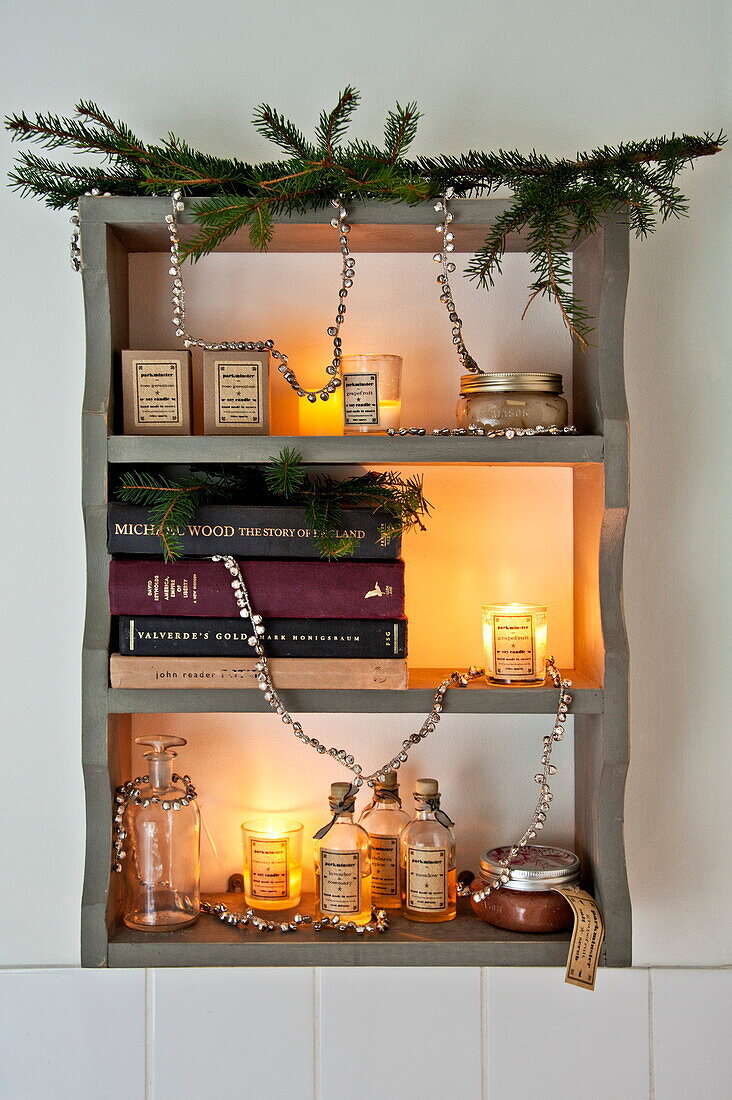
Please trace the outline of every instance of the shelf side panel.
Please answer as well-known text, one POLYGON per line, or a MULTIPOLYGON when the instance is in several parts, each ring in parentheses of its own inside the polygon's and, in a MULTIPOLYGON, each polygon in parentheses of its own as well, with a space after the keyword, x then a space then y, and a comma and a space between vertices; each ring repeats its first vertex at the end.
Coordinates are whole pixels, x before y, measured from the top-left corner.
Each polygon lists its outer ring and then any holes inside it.
MULTIPOLYGON (((592 349, 574 354, 584 428, 600 432, 605 439, 603 483, 598 484, 590 467, 575 470, 575 554, 581 551, 582 541, 590 538, 588 531, 601 517, 597 569, 602 650, 588 641, 581 657, 591 669, 601 663, 604 706, 603 716, 578 715, 575 722, 575 822, 577 848, 604 914, 606 923, 605 960, 608 965, 622 966, 631 964, 631 909, 627 878, 623 832, 625 788, 629 755, 629 722, 628 707, 629 657, 622 602, 623 549, 628 507, 628 428, 623 366, 624 315, 629 266, 629 227, 619 218, 609 218, 602 231, 583 243, 575 254, 575 288, 597 320, 592 349)), ((576 614, 585 625, 598 614, 592 600, 579 598, 576 614)), ((576 565, 576 577, 593 566, 587 560, 583 566, 576 565)), ((586 629, 585 639, 601 636, 586 629)))

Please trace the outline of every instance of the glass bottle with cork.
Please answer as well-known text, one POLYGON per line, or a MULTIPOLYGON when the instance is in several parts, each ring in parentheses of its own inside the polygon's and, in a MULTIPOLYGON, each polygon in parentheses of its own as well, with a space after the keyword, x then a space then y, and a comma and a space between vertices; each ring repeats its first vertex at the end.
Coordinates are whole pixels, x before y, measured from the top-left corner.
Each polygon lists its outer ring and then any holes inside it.
POLYGON ((383 780, 376 780, 372 802, 362 813, 358 823, 368 832, 371 846, 372 884, 372 905, 386 909, 401 909, 400 870, 400 852, 399 843, 401 832, 411 819, 402 806, 396 772, 390 770, 383 773, 383 780))
POLYGON ((329 803, 333 815, 331 821, 317 832, 314 837, 315 873, 318 904, 321 916, 336 917, 357 925, 369 923, 372 915, 371 885, 372 877, 369 835, 361 825, 354 822, 353 816, 358 787, 345 782, 331 783, 329 803))
POLYGON ((171 748, 186 745, 186 739, 173 736, 135 738, 137 744, 149 746, 151 750, 144 754, 149 764, 149 774, 141 784, 136 781, 133 797, 126 804, 123 819, 125 858, 123 862, 124 888, 123 920, 128 927, 139 930, 168 932, 192 924, 199 916, 200 890, 200 815, 189 779, 171 773, 176 754, 171 748))
POLYGON ((416 780, 414 794, 417 815, 402 831, 400 838, 402 913, 409 920, 428 923, 446 922, 455 918, 457 911, 456 845, 451 820, 440 808, 440 794, 438 781, 429 777, 416 780))

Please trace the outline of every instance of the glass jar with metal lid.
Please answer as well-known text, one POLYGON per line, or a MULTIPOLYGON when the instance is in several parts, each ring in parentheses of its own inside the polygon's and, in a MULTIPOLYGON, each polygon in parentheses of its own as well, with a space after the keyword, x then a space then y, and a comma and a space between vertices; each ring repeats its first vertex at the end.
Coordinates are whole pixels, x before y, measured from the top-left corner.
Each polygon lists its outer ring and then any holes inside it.
MULTIPOLYGON (((533 845, 526 845, 512 862, 509 881, 499 889, 495 889, 481 902, 470 899, 473 910, 478 917, 492 925, 512 931, 534 933, 555 933, 571 928, 573 923, 573 913, 568 901, 553 888, 579 884, 580 875, 579 859, 574 853, 557 847, 533 845)), ((512 849, 507 846, 492 849, 480 860, 480 876, 473 881, 472 889, 477 890, 486 885, 496 887, 502 869, 501 860, 506 859, 512 849)))
POLYGON ((457 423, 460 428, 480 427, 489 429, 506 428, 566 427, 568 422, 568 409, 566 400, 562 397, 563 383, 561 374, 545 372, 521 373, 470 373, 461 376, 461 390, 456 409, 457 423))

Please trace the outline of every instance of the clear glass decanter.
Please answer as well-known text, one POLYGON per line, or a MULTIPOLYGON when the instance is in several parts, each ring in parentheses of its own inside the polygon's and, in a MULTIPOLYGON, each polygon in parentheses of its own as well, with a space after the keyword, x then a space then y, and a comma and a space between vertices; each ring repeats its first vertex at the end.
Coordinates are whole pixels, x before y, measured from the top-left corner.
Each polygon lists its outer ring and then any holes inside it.
POLYGON ((372 890, 372 905, 383 909, 399 909, 401 905, 400 878, 400 853, 399 842, 401 832, 411 820, 408 813, 402 809, 397 774, 393 771, 386 771, 382 781, 376 783, 372 803, 364 810, 358 822, 368 833, 371 844, 372 890))
POLYGON ((176 754, 170 748, 187 744, 184 738, 170 736, 135 739, 137 744, 151 746, 145 756, 149 764, 149 775, 139 788, 135 801, 127 801, 124 817, 126 857, 123 862, 124 892, 123 921, 130 928, 147 931, 172 931, 193 923, 199 916, 200 888, 200 817, 195 798, 188 799, 186 783, 172 773, 172 764, 176 754))
POLYGON ((366 925, 372 918, 371 884, 371 857, 369 836, 365 829, 352 819, 357 789, 346 782, 332 783, 329 802, 333 817, 330 823, 316 834, 314 840, 315 870, 317 898, 321 915, 330 917, 339 916, 343 921, 366 925))
POLYGON ((435 923, 448 921, 455 918, 457 911, 456 845, 451 821, 441 809, 439 787, 436 779, 417 779, 414 795, 417 812, 415 819, 406 826, 400 836, 402 909, 403 916, 413 921, 435 923))

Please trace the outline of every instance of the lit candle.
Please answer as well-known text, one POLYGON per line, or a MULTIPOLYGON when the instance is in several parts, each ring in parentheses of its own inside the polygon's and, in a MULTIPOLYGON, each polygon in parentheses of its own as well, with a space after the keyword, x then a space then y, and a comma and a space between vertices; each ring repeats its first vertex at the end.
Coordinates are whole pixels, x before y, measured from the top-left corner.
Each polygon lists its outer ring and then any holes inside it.
POLYGON ((385 434, 388 428, 399 429, 401 414, 401 374, 402 358, 396 355, 376 354, 344 355, 341 359, 341 375, 343 386, 344 434, 385 434))
POLYGON ((543 683, 545 679, 545 665, 547 642, 547 619, 545 606, 514 603, 487 605, 483 606, 483 639, 485 655, 486 677, 489 681, 499 683, 543 683))
POLYGON ((244 891, 247 905, 264 910, 292 909, 300 903, 302 878, 302 847, 303 825, 296 821, 274 818, 245 821, 242 827, 244 855, 244 891))

